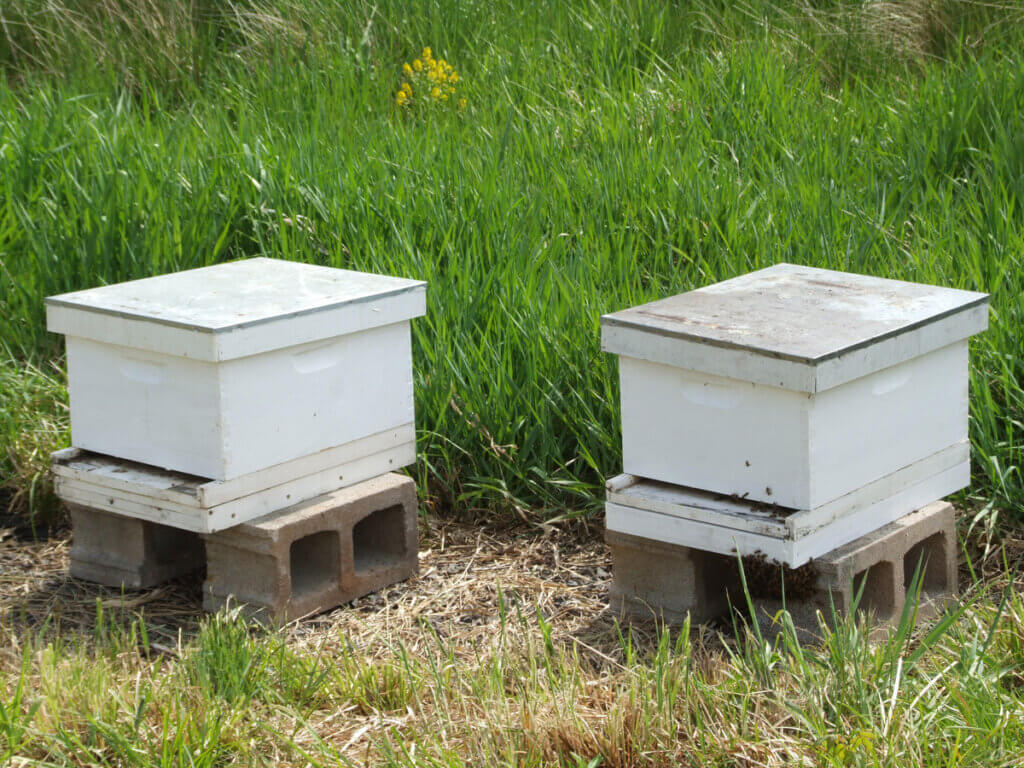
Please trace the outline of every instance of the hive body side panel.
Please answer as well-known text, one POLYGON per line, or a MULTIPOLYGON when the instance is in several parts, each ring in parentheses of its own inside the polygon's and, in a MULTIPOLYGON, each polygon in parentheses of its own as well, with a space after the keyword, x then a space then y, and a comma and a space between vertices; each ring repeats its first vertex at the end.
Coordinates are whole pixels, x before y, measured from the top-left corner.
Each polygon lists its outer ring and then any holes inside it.
POLYGON ((808 394, 709 375, 623 356, 620 361, 624 472, 642 477, 799 509, 808 507, 808 394))
POLYGON ((817 394, 810 413, 811 435, 811 489, 810 508, 818 507, 967 438, 967 394, 968 378, 967 341, 963 340, 930 353, 817 394))
POLYGON ((96 342, 73 336, 67 336, 68 380, 72 428, 72 445, 84 449, 205 477, 217 477, 221 471, 217 365, 209 363, 96 342))
POLYGON ((221 365, 221 411, 224 424, 225 477, 231 478, 298 458, 412 422, 414 418, 410 328, 406 321, 339 337, 230 361, 221 365))

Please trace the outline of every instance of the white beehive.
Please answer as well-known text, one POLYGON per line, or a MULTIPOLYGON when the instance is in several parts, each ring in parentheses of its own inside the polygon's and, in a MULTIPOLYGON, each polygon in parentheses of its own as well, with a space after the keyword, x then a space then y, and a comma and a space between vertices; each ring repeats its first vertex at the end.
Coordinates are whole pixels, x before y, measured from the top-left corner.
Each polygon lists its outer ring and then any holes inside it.
POLYGON ((377 452, 405 445, 414 421, 410 319, 425 314, 425 282, 263 258, 254 258, 47 298, 48 329, 66 336, 72 446, 205 478, 229 480, 295 461, 285 474, 295 477, 312 471, 303 457, 324 453, 309 466, 330 467, 357 442, 370 440, 377 452))
MULTIPOLYGON (((624 472, 634 476, 796 510, 816 510, 873 484, 883 483, 891 496, 920 481, 922 469, 966 446, 968 410, 968 337, 986 329, 988 295, 798 266, 781 264, 741 277, 603 317, 603 348, 620 356, 624 472)), ((957 470, 937 469, 946 479, 925 504, 967 484, 965 457, 957 470)))

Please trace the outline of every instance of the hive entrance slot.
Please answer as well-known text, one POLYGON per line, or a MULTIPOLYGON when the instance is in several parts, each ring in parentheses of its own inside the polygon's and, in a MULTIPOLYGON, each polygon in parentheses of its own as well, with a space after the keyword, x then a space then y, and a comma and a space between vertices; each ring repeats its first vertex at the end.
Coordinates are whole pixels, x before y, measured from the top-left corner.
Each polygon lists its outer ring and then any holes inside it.
POLYGON ((401 562, 402 558, 406 553, 402 505, 396 505, 391 507, 374 512, 356 524, 353 530, 353 553, 355 571, 360 572, 382 566, 386 566, 401 562))
POLYGON ((323 531, 299 539, 293 542, 290 549, 290 564, 292 591, 293 596, 301 596, 332 587, 340 583, 340 551, 338 534, 333 531, 323 531))
POLYGON ((860 600, 857 606, 858 610, 869 614, 881 620, 885 620, 891 617, 895 612, 895 593, 893 587, 893 563, 885 561, 881 561, 854 575, 852 596, 855 601, 860 594, 860 600))
POLYGON ((932 535, 910 548, 904 558, 904 584, 909 599, 912 597, 910 590, 915 575, 920 567, 921 596, 926 597, 940 594, 949 589, 944 566, 946 562, 945 549, 946 543, 944 535, 940 532, 932 535))

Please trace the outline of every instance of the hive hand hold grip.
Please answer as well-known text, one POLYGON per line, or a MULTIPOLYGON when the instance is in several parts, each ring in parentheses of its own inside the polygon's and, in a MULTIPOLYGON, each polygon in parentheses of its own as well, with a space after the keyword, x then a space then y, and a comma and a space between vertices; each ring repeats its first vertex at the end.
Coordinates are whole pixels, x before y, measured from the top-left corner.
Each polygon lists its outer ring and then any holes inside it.
POLYGON ((885 395, 900 389, 906 385, 911 379, 912 373, 908 367, 890 369, 874 374, 874 379, 871 389, 873 395, 878 396, 885 395))
POLYGON ((309 374, 327 370, 332 368, 340 362, 341 356, 339 344, 335 342, 330 342, 292 355, 292 363, 297 373, 304 374, 309 374))
POLYGON ((157 363, 145 360, 129 358, 123 358, 120 364, 120 369, 123 376, 133 381, 148 384, 160 384, 165 377, 165 366, 161 363, 157 363))
POLYGON ((729 410, 739 405, 743 399, 743 393, 740 388, 729 384, 683 381, 680 385, 681 394, 688 401, 695 405, 718 410, 729 410))

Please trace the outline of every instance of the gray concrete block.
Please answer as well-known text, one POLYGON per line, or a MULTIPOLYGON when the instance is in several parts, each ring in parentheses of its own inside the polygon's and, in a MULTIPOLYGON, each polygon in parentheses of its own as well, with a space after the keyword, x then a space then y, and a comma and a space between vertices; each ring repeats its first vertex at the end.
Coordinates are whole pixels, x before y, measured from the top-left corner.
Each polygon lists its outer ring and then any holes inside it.
POLYGON ((704 622, 722 614, 727 610, 729 597, 739 586, 738 573, 731 557, 678 546, 607 530, 605 538, 613 553, 613 577, 610 589, 610 602, 613 610, 626 615, 649 618, 654 616, 671 623, 681 623, 689 613, 693 622, 704 622))
POLYGON ((72 544, 69 555, 69 573, 73 577, 117 588, 146 588, 176 577, 195 572, 202 568, 204 557, 203 543, 198 534, 164 525, 75 504, 67 504, 72 523, 72 544))
MULTIPOLYGON (((830 618, 833 606, 839 615, 850 612, 859 591, 857 609, 869 615, 878 629, 900 618, 915 574, 920 566, 921 592, 917 619, 929 618, 955 599, 957 591, 957 544, 953 506, 945 502, 935 502, 813 561, 814 582, 797 598, 787 599, 785 606, 802 634, 818 634, 818 615, 830 618)), ((690 548, 609 532, 605 535, 613 553, 613 580, 610 598, 612 609, 630 616, 659 617, 678 623, 689 612, 693 621, 698 622, 725 615, 730 601, 746 613, 746 598, 740 589, 738 561, 733 557, 714 555, 690 548)), ((761 627, 771 629, 771 619, 783 606, 774 589, 762 592, 748 577, 748 584, 761 627)))
POLYGON ((880 624, 898 619, 902 613, 915 573, 920 566, 921 588, 919 616, 932 616, 954 598, 958 590, 957 561, 958 550, 953 506, 939 500, 842 547, 815 561, 818 574, 818 587, 814 600, 816 606, 826 610, 832 603, 841 614, 849 611, 856 596, 861 594, 857 609, 872 614, 880 624))
POLYGON ((418 569, 417 504, 415 485, 410 478, 396 474, 388 474, 316 498, 217 533, 204 535, 207 552, 207 577, 204 587, 204 609, 215 612, 229 602, 242 604, 247 614, 265 621, 285 621, 329 609, 415 575, 418 569))

